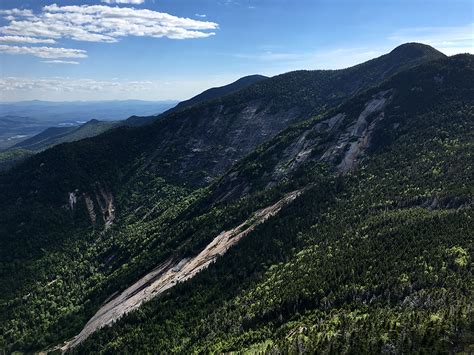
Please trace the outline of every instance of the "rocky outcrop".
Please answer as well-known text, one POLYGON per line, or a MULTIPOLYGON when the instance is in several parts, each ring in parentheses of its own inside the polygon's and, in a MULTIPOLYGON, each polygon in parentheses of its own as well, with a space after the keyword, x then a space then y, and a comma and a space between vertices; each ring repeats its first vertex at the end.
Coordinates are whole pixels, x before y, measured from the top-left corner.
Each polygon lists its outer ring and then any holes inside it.
POLYGON ((94 208, 94 204, 92 200, 88 194, 84 193, 83 195, 85 202, 87 211, 91 221, 92 225, 95 226, 97 217, 94 208))
POLYGON ((77 202, 77 197, 75 192, 70 192, 69 195, 69 207, 71 210, 72 212, 74 209, 74 207, 77 202))
POLYGON ((97 215, 101 216, 104 223, 105 229, 107 229, 111 227, 115 219, 115 210, 114 197, 110 189, 104 184, 96 182, 92 194, 84 191, 81 195, 78 190, 69 193, 68 206, 71 211, 74 211, 76 205, 83 200, 92 226, 96 227, 97 219, 97 215))
POLYGON ((114 222, 115 216, 115 212, 114 197, 111 191, 104 185, 97 183, 96 187, 96 191, 95 195, 97 203, 100 209, 106 229, 110 228, 114 222))
POLYGON ((78 335, 60 348, 63 352, 70 349, 82 342, 94 332, 102 327, 110 325, 124 315, 136 309, 141 305, 181 282, 186 281, 205 269, 219 257, 225 254, 227 250, 235 245, 243 238, 253 231, 255 227, 263 223, 269 218, 277 214, 283 207, 291 202, 302 193, 302 190, 296 190, 288 194, 272 205, 256 212, 248 219, 233 229, 221 233, 217 236, 196 256, 189 258, 178 259, 171 258, 165 261, 120 294, 106 302, 90 320, 78 335))
POLYGON ((385 116, 383 111, 390 98, 390 90, 377 93, 370 101, 366 103, 364 110, 360 113, 357 119, 345 129, 339 133, 336 140, 328 146, 324 153, 320 158, 321 161, 334 161, 341 159, 340 163, 337 165, 337 169, 342 172, 346 172, 354 168, 358 157, 364 153, 370 142, 371 135, 376 125, 385 116), (368 121, 370 116, 372 116, 372 120, 368 121))
POLYGON ((358 157, 362 155, 369 146, 373 131, 376 125, 384 118, 384 114, 383 110, 390 99, 390 91, 384 91, 377 94, 371 101, 367 103, 365 108, 356 121, 353 126, 349 127, 350 135, 346 133, 342 139, 338 143, 345 151, 341 162, 337 167, 340 172, 347 172, 353 169, 357 162, 358 157), (377 115, 369 122, 368 120, 369 116, 373 115, 377 115))
MULTIPOLYGON (((341 111, 331 115, 327 118, 320 120, 316 119, 312 122, 301 127, 295 127, 283 133, 282 139, 276 138, 266 148, 266 152, 275 152, 265 158, 273 162, 268 164, 264 172, 260 173, 259 182, 268 188, 276 185, 283 179, 289 179, 300 167, 309 162, 325 162, 341 173, 346 173, 354 169, 370 147, 374 131, 378 125, 385 117, 384 110, 391 101, 393 94, 393 90, 385 90, 374 94, 365 104, 358 114, 341 111)), ((254 177, 250 179, 241 172, 246 169, 235 169, 222 178, 215 194, 215 200, 219 202, 231 200, 243 196, 250 191, 255 181, 254 177)))

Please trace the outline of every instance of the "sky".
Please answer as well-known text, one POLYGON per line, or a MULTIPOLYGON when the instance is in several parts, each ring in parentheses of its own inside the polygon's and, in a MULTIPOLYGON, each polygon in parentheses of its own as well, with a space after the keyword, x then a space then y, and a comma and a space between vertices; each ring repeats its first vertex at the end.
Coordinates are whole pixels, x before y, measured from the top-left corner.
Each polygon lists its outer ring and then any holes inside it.
POLYGON ((297 69, 338 69, 357 64, 388 52, 398 45, 407 42, 420 42, 431 45, 446 54, 474 53, 474 0, 220 0, 28 0, 0 0, 0 101, 41 100, 57 101, 142 99, 147 100, 186 99, 208 88, 227 84, 245 75, 260 74, 271 76, 297 69))

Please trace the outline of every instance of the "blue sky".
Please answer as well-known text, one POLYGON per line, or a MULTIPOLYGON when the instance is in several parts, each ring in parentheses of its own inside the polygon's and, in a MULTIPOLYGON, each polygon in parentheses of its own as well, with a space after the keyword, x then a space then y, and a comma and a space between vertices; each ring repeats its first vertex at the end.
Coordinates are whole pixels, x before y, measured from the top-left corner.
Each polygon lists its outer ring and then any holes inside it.
POLYGON ((474 2, 470 0, 429 1, 411 0, 207 0, 58 0, 54 1, 32 0, 28 1, 2 0, 0 6, 0 101, 38 99, 59 101, 65 100, 140 99, 150 100, 185 99, 210 87, 228 83, 242 76, 257 73, 269 76, 297 69, 336 69, 356 64, 385 53, 404 42, 417 41, 430 44, 449 55, 464 52, 474 53, 474 2))

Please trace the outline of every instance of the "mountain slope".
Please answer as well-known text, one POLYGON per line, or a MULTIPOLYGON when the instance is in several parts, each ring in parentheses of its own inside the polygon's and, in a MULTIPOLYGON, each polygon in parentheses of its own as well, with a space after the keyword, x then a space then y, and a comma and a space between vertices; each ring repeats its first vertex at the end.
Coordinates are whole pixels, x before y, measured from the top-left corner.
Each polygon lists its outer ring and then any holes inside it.
MULTIPOLYGON (((155 207, 171 198, 179 198, 195 188, 204 186, 220 175, 234 163, 259 145, 290 125, 337 104, 354 92, 379 82, 389 73, 422 60, 428 61, 444 55, 427 46, 410 44, 399 47, 389 54, 352 68, 336 71, 293 72, 262 81, 230 95, 171 114, 150 126, 134 129, 123 127, 91 139, 68 145, 58 146, 31 159, 16 170, 0 177, 2 201, 6 208, 16 203, 18 197, 38 202, 40 209, 51 210, 61 220, 69 221, 67 227, 62 223, 58 224, 65 228, 88 225, 90 218, 100 224, 108 218, 99 203, 94 203, 93 214, 100 214, 99 219, 87 216, 86 196, 102 195, 96 184, 121 198, 120 204, 115 203, 116 213, 122 220, 129 211, 141 210, 130 218, 141 218, 149 213, 159 213, 155 207), (75 214, 72 220, 57 208, 68 203, 69 196, 77 190, 80 194, 78 203, 80 214, 75 214), (415 47, 413 58, 403 54, 404 61, 397 64, 392 56, 400 57, 400 53, 412 52, 415 47)), ((18 209, 4 217, 4 226, 15 226, 14 220, 23 220, 22 216, 31 215, 30 205, 19 204, 18 209)), ((27 240, 31 234, 40 239, 52 232, 46 231, 24 230, 22 234, 27 240)), ((59 234, 57 238, 47 238, 53 245, 64 239, 59 234)), ((22 244, 22 238, 17 236, 14 241, 22 244)), ((5 233, 12 235, 16 233, 14 228, 5 233)))
POLYGON ((174 107, 156 116, 132 116, 125 121, 125 124, 129 126, 134 127, 150 124, 156 120, 164 116, 191 106, 224 96, 242 89, 267 78, 267 77, 260 75, 252 75, 243 77, 232 83, 219 87, 209 89, 187 100, 180 102, 174 107))
MULTIPOLYGON (((61 143, 71 142, 90 137, 100 134, 110 129, 123 126, 136 127, 149 124, 165 115, 199 103, 226 95, 239 90, 267 78, 258 74, 241 78, 235 82, 221 87, 209 89, 198 95, 188 100, 181 102, 176 106, 157 116, 132 116, 123 121, 100 121, 93 119, 78 127, 50 127, 41 132, 10 147, 8 153, 0 153, 0 169, 5 170, 18 163, 20 159, 19 156, 30 156, 37 152, 61 143), (23 150, 27 150, 28 154, 23 153, 23 150)), ((165 102, 160 107, 167 107, 173 104, 165 102)), ((11 120, 9 121, 5 117, 5 122, 11 125, 11 120)), ((119 106, 124 103, 118 103, 119 106)), ((22 128, 25 123, 22 122, 22 128)))
POLYGON ((212 88, 205 91, 200 94, 195 96, 191 99, 180 102, 177 106, 167 111, 165 114, 178 111, 192 106, 201 103, 224 96, 242 89, 256 83, 261 81, 267 79, 267 77, 260 75, 252 75, 243 77, 232 83, 221 87, 212 88))
MULTIPOLYGON (((251 206, 270 205, 295 188, 301 191, 300 196, 284 205, 276 216, 268 218, 250 231, 220 259, 185 283, 177 285, 116 323, 93 334, 74 351, 79 353, 127 351, 136 352, 220 352, 239 351, 296 352, 342 352, 377 353, 389 351, 397 353, 467 351, 472 348, 472 300, 474 293, 472 269, 474 172, 467 162, 472 161, 474 122, 474 60, 473 56, 463 55, 424 65, 397 75, 385 83, 351 100, 334 111, 284 132, 244 160, 215 185, 204 199, 202 215, 193 211, 189 216, 196 227, 205 219, 205 232, 192 236, 191 243, 210 247, 221 226, 219 219, 231 220, 251 206), (231 179, 252 182, 260 176, 260 183, 270 183, 275 171, 285 176, 277 186, 247 190, 247 197, 224 203, 216 202, 214 191, 222 190, 231 179), (356 164, 347 169, 346 158, 353 155, 355 146, 359 147, 356 164), (287 161, 299 162, 296 169, 287 161)), ((185 262, 172 270, 178 276, 185 262)), ((164 286, 158 277, 156 289, 164 286)))
POLYGON ((0 150, 6 149, 21 141, 23 139, 40 133, 47 128, 57 126, 77 126, 91 119, 110 120, 123 120, 133 114, 142 115, 149 115, 161 113, 176 105, 177 101, 161 101, 153 102, 136 100, 114 101, 86 101, 64 102, 53 102, 34 100, 32 101, 8 102, 0 102, 0 150))
MULTIPOLYGON (((335 106, 355 93, 381 82, 388 74, 422 61, 428 61, 444 56, 429 47, 410 45, 401 49, 421 47, 429 52, 397 63, 390 54, 353 68, 337 71, 294 72, 265 80, 232 94, 176 112, 149 126, 140 128, 120 128, 90 139, 58 146, 41 153, 0 177, 0 207, 6 212, 0 216, 0 254, 2 262, 1 303, 5 348, 31 351, 41 349, 77 334, 105 300, 115 293, 125 289, 163 260, 172 257, 178 260, 198 254, 209 242, 223 231, 230 230, 249 218, 258 209, 264 209, 278 202, 284 194, 295 190, 308 179, 337 188, 332 175, 304 176, 294 181, 283 173, 281 181, 266 181, 264 172, 259 171, 271 160, 259 158, 260 154, 274 154, 261 147, 244 160, 238 174, 228 175, 212 187, 206 187, 210 181, 219 177, 236 161, 290 125, 335 106), (14 319, 26 319, 20 325, 14 319), (232 183, 240 186, 234 192, 232 183)), ((292 139, 284 133, 277 147, 292 139)), ((355 111, 362 112, 368 99, 359 103, 355 111)), ((295 132, 310 123, 305 122, 288 132, 295 132)), ((285 251, 276 251, 282 258, 285 251)), ((322 197, 331 199, 331 194, 322 197)))
POLYGON ((51 127, 40 133, 15 145, 11 149, 18 149, 16 148, 26 149, 34 151, 39 151, 58 144, 67 142, 71 142, 82 139, 91 137, 97 135, 118 125, 116 121, 106 121, 102 122, 97 120, 91 120, 78 127, 51 127))

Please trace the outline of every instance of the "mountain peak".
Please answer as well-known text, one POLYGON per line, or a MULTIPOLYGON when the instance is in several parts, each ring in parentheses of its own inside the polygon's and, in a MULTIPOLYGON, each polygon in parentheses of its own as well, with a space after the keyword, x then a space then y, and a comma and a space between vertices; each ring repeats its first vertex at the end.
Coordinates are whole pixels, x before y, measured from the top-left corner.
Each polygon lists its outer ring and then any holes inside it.
POLYGON ((268 77, 258 74, 253 74, 255 75, 250 75, 239 78, 239 79, 232 83, 233 84, 245 82, 256 82, 262 80, 269 78, 268 77))
POLYGON ((412 58, 431 57, 434 59, 442 58, 446 57, 446 55, 432 47, 428 45, 420 43, 414 42, 410 42, 398 46, 391 51, 389 55, 398 57, 399 58, 408 58, 406 57, 412 58))

